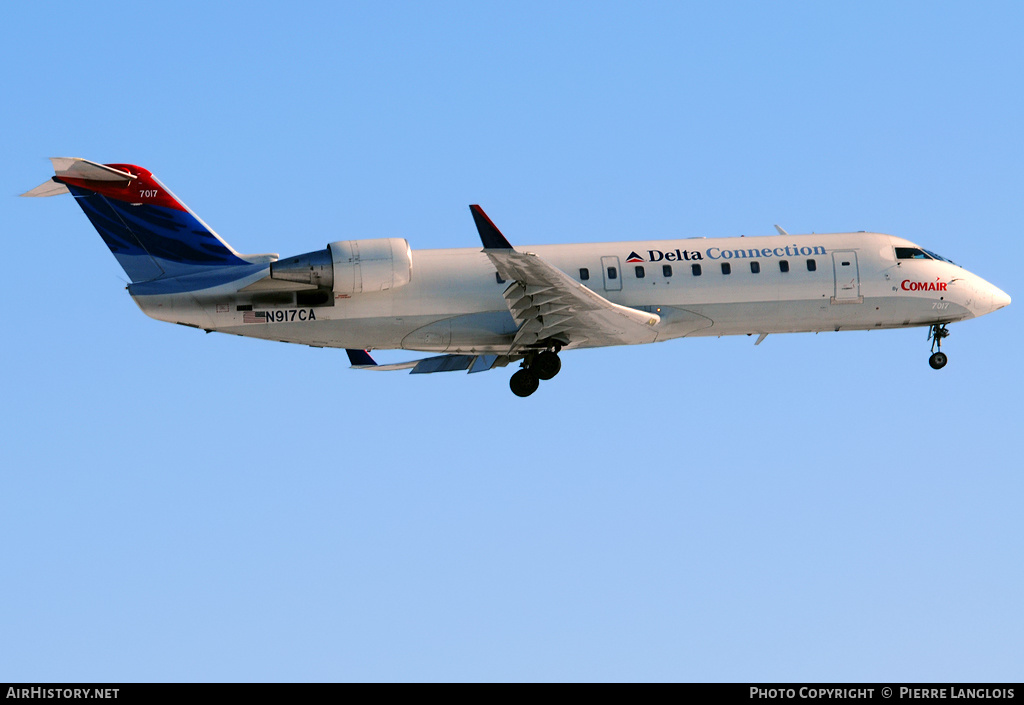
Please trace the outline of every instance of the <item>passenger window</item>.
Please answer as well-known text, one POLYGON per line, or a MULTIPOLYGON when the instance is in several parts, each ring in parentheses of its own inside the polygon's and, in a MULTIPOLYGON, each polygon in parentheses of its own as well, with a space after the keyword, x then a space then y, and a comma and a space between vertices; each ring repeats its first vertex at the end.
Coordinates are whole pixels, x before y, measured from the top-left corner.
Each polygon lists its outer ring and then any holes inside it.
POLYGON ((590 277, 588 268, 580 268, 579 273, 579 277, 581 281, 587 281, 590 277))
POLYGON ((723 275, 727 275, 731 274, 731 264, 727 262, 723 262, 721 265, 721 270, 723 275))
POLYGON ((635 267, 635 274, 637 279, 641 279, 645 278, 645 268, 639 265, 635 267))
POLYGON ((756 274, 760 272, 760 264, 756 261, 752 261, 750 264, 751 273, 756 274))
POLYGON ((672 266, 667 264, 663 266, 663 277, 672 277, 673 273, 672 266))
POLYGON ((495 277, 496 281, 498 284, 502 284, 506 283, 506 280, 502 279, 499 273, 495 271, 495 277))
POLYGON ((691 268, 693 276, 701 276, 702 272, 701 265, 699 264, 692 264, 691 268))
POLYGON ((789 261, 783 260, 779 262, 780 271, 783 273, 789 273, 789 261))
POLYGON ((613 280, 617 279, 617 267, 607 267, 607 275, 609 280, 613 280))
MULTIPOLYGON (((810 258, 807 262, 807 270, 811 272, 816 271, 816 260, 810 258)), ((848 262, 844 262, 843 265, 848 265, 848 262)))

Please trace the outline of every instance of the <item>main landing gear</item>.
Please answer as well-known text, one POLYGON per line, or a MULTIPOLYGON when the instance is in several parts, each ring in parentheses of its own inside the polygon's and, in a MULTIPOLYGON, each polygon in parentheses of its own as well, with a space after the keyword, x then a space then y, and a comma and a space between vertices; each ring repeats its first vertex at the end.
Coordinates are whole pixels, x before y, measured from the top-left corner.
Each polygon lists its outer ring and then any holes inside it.
POLYGON ((561 368, 561 362, 558 354, 559 348, 528 355, 525 359, 521 369, 512 375, 510 382, 510 387, 513 393, 520 397, 528 397, 538 389, 540 381, 550 380, 557 375, 561 368))
POLYGON ((930 327, 928 339, 932 341, 932 354, 929 359, 929 364, 931 368, 937 370, 942 368, 947 364, 948 358, 946 354, 941 351, 941 343, 944 338, 948 337, 950 333, 947 329, 946 324, 934 324, 930 327))

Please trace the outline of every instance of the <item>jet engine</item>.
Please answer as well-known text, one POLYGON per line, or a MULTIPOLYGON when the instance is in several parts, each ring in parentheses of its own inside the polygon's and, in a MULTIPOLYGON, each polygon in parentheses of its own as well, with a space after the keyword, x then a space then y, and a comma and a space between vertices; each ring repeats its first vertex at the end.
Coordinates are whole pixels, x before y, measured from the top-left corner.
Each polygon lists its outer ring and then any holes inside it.
POLYGON ((409 284, 412 274, 412 258, 409 243, 403 238, 376 239, 331 242, 326 249, 295 256, 270 263, 270 278, 312 285, 322 289, 329 289, 336 294, 349 295, 387 290, 409 284))

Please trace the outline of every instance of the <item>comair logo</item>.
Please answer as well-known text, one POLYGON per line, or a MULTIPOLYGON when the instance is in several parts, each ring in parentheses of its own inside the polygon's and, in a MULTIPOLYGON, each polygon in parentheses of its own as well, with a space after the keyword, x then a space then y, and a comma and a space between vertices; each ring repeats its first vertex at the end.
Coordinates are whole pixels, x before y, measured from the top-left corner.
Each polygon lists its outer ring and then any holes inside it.
POLYGON ((905 291, 947 291, 947 283, 938 280, 934 282, 917 282, 909 280, 903 280, 900 287, 905 291))
POLYGON ((629 255, 626 259, 626 263, 646 262, 658 262, 663 260, 668 262, 677 261, 704 260, 702 254, 697 251, 683 251, 678 248, 673 251, 666 252, 659 250, 648 250, 648 259, 646 260, 634 251, 631 251, 629 255))

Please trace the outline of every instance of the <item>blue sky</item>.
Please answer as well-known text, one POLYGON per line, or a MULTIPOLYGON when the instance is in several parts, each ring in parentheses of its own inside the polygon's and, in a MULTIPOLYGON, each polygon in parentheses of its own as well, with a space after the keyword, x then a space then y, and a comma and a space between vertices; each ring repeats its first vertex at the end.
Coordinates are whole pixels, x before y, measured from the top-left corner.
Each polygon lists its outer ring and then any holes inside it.
POLYGON ((406 236, 414 248, 474 246, 477 238, 466 204, 479 202, 513 242, 535 243, 771 234, 774 222, 793 232, 875 230, 900 235, 945 255, 1019 298, 1024 144, 1020 4, 854 3, 480 3, 238 4, 22 4, 7 9, 0 34, 2 84, 0 206, 6 239, 0 538, 0 681, 239 680, 1019 680, 1024 635, 1022 545, 1020 305, 951 328, 946 369, 930 370, 925 329, 861 333, 711 339, 568 353, 560 376, 525 401, 508 393, 508 371, 416 377, 350 372, 344 353, 202 333, 149 320, 123 291, 123 273, 71 199, 14 199, 49 176, 50 155, 143 164, 241 252, 302 253, 345 238, 406 236))

